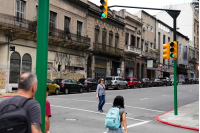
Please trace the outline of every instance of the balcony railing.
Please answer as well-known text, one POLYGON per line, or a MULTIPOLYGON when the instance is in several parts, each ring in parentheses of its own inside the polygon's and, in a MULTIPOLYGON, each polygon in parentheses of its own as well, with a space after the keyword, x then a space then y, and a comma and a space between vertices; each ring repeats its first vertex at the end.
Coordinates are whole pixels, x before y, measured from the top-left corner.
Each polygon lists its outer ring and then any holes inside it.
POLYGON ((195 62, 193 63, 197 62, 197 58, 193 57, 189 57, 189 62, 195 62))
POLYGON ((112 56, 124 56, 124 52, 123 49, 116 48, 111 46, 99 43, 94 43, 93 49, 95 50, 93 51, 100 53, 112 56))
POLYGON ((131 53, 139 55, 141 54, 141 49, 130 45, 125 45, 124 48, 124 52, 127 53, 131 53))
POLYGON ((147 58, 157 58, 159 56, 155 54, 157 53, 148 52, 142 51, 142 55, 147 58))
MULTIPOLYGON (((4 26, 5 30, 7 25, 8 29, 11 27, 11 28, 22 29, 27 31, 34 32, 36 35, 37 29, 37 21, 32 21, 25 19, 10 15, 6 14, 4 14, 0 13, 0 26, 4 26)), ((49 27, 49 36, 50 36, 62 39, 68 41, 70 41, 80 43, 90 45, 90 38, 78 35, 72 33, 68 34, 63 30, 58 29, 53 27, 49 27)))

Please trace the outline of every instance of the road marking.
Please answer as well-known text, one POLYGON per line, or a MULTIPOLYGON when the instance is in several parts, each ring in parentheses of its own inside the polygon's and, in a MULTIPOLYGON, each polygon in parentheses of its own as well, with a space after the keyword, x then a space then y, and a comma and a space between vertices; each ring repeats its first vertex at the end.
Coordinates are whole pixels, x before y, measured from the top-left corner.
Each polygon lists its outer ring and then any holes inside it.
MULTIPOLYGON (((151 111, 156 112, 162 113, 166 111, 162 111, 150 109, 139 107, 132 106, 124 105, 126 107, 138 109, 151 111)), ((47 98, 50 99, 57 99, 66 100, 70 101, 70 100, 82 102, 89 102, 94 103, 98 103, 100 102, 92 101, 84 100, 70 99, 56 98, 47 98)), ((114 103, 107 103, 107 101, 105 104, 111 105, 114 103)))
MULTIPOLYGON (((87 112, 98 114, 107 115, 107 113, 102 113, 94 111, 82 109, 74 108, 61 106, 51 105, 49 106, 60 108, 70 109, 75 110, 87 112)), ((125 118, 127 119, 140 121, 147 122, 146 120, 136 119, 128 117, 125 118)), ((148 122, 150 122, 149 120, 148 122)))
MULTIPOLYGON (((151 122, 149 121, 145 121, 143 122, 142 122, 134 124, 133 124, 126 127, 129 128, 137 126, 151 122)), ((103 132, 106 133, 108 132, 103 132)), ((124 127, 123 128, 124 130, 124 127)))
POLYGON ((141 100, 145 100, 150 98, 142 98, 144 99, 139 99, 141 100))

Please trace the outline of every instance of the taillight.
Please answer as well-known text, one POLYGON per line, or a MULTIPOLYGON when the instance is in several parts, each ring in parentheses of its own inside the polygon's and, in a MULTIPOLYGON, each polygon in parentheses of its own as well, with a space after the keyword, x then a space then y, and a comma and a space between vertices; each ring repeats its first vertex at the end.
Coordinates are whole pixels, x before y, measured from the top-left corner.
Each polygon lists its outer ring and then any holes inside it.
POLYGON ((117 81, 113 82, 116 83, 117 83, 117 81))
POLYGON ((146 83, 146 81, 143 82, 146 83))
POLYGON ((88 84, 88 82, 85 82, 85 84, 88 84))
POLYGON ((63 88, 65 84, 63 83, 61 83, 61 85, 63 88))
POLYGON ((157 82, 153 82, 151 83, 155 83, 157 82))

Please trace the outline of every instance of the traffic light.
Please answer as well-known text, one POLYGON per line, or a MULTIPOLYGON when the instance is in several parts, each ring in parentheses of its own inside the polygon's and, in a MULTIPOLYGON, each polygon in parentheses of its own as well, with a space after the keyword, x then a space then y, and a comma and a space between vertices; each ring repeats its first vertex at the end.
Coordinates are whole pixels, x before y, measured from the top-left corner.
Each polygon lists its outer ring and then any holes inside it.
POLYGON ((108 8, 107 3, 108 0, 100 0, 100 3, 103 5, 100 6, 101 12, 100 13, 101 19, 106 19, 107 17, 107 12, 108 8))
POLYGON ((163 59, 167 59, 170 60, 170 43, 166 43, 168 44, 164 44, 163 47, 163 59))
POLYGON ((177 57, 177 42, 175 41, 173 42, 171 42, 170 45, 170 56, 172 59, 176 59, 177 57))

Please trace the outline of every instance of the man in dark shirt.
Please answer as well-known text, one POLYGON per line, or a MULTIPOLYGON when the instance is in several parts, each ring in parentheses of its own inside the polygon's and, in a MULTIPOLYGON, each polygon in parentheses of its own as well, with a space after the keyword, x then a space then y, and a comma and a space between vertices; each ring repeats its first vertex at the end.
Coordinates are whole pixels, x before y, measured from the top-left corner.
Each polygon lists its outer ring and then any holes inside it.
MULTIPOLYGON (((0 110, 2 110, 6 105, 11 104, 19 105, 19 104, 22 99, 29 98, 34 98, 35 95, 37 90, 37 78, 35 74, 29 73, 23 73, 23 74, 19 76, 18 85, 18 94, 14 96, 7 98, 0 102, 0 110)), ((30 101, 29 99, 23 107, 24 108, 26 109, 28 113, 31 126, 31 132, 34 133, 42 133, 40 127, 42 123, 41 122, 41 118, 40 105, 36 100, 32 99, 30 101)), ((4 109, 5 112, 13 109, 16 107, 10 106, 9 106, 4 109)))

